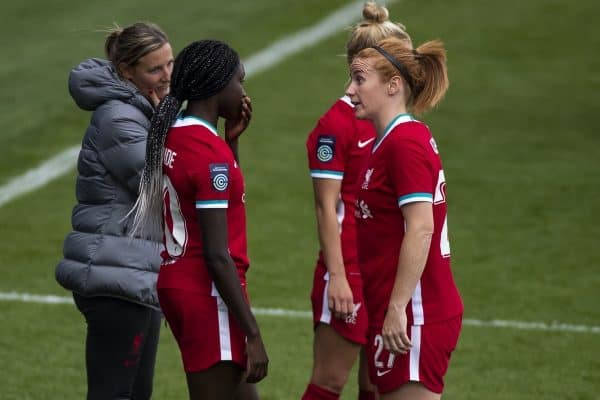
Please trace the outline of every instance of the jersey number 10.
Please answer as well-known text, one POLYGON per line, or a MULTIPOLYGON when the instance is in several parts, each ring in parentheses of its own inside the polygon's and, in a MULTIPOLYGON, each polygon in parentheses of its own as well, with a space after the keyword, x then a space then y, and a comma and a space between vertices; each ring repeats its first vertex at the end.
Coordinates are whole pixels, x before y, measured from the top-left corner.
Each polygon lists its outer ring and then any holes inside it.
POLYGON ((163 209, 165 241, 165 246, 167 251, 170 256, 176 257, 180 256, 184 253, 188 235, 184 217, 181 211, 179 200, 176 191, 167 175, 163 175, 163 193, 164 205, 163 209))
MULTIPOLYGON (((447 202, 446 201, 446 184, 444 172, 443 170, 439 170, 438 180, 435 191, 433 203, 435 205, 447 202)), ((441 233, 440 244, 440 250, 442 257, 446 258, 450 256, 450 245, 448 237, 448 232, 447 213, 444 217, 444 221, 441 233)))

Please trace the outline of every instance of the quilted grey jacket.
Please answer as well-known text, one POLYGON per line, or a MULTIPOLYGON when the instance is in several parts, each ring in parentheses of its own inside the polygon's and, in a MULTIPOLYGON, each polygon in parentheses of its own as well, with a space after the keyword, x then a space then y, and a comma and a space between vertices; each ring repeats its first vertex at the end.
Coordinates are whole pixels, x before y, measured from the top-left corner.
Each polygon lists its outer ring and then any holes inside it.
POLYGON ((97 59, 90 59, 85 61, 71 71, 69 78, 69 90, 76 104, 82 109, 93 112, 90 124, 86 130, 78 160, 78 173, 76 185, 76 196, 78 203, 72 211, 72 231, 65 239, 63 251, 64 257, 56 267, 56 279, 65 288, 85 296, 111 296, 158 308, 156 281, 160 263, 161 244, 141 239, 127 237, 132 218, 123 219, 134 204, 144 163, 147 133, 154 109, 148 100, 131 84, 120 79, 109 61, 97 59))

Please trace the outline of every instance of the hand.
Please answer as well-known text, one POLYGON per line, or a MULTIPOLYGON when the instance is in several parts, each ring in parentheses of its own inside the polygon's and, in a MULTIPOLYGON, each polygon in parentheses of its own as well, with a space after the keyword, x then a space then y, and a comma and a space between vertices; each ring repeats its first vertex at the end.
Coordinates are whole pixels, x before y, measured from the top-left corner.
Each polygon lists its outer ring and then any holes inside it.
POLYGON ((347 280, 345 274, 342 274, 334 276, 329 276, 329 284, 327 294, 329 308, 334 315, 335 318, 341 319, 345 319, 349 316, 351 316, 354 310, 353 295, 347 280))
POLYGON ((406 354, 412 346, 412 344, 407 334, 407 325, 406 306, 399 306, 390 304, 385 317, 382 332, 383 341, 385 349, 394 354, 406 354))
POLYGON ((268 362, 269 362, 262 339, 260 335, 256 337, 247 339, 246 347, 247 359, 246 382, 250 383, 254 383, 258 382, 267 376, 268 368, 268 362))
POLYGON ((252 108, 251 99, 247 96, 242 97, 242 109, 240 114, 240 118, 236 120, 226 120, 225 125, 225 139, 230 142, 238 139, 241 134, 245 131, 249 124, 252 116, 252 108))
POLYGON ((150 90, 148 93, 148 97, 155 109, 157 107, 160 102, 160 99, 157 94, 154 90, 150 90))

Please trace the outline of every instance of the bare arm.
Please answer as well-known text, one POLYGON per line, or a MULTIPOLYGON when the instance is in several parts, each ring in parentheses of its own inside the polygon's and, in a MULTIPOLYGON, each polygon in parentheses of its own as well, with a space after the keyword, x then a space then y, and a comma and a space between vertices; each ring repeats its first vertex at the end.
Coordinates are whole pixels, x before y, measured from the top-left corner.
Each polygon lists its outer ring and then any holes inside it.
POLYGON ((319 240, 325 263, 329 274, 328 305, 336 318, 345 318, 353 313, 353 296, 346 277, 340 238, 340 229, 337 217, 337 205, 340 198, 341 180, 313 178, 313 186, 315 201, 315 208, 319 240))
POLYGON ((412 345, 407 334, 407 325, 406 308, 422 275, 428 257, 434 226, 432 204, 425 202, 418 202, 405 205, 401 209, 406 225, 406 231, 401 245, 397 273, 390 298, 382 332, 385 348, 394 353, 406 353, 412 345))
POLYGON ((258 382, 267 375, 268 359, 260 333, 258 325, 242 292, 241 286, 235 265, 228 251, 227 217, 226 209, 201 209, 197 211, 198 219, 202 233, 202 240, 204 252, 204 258, 209 272, 221 297, 247 337, 247 349, 248 359, 247 382, 258 382))

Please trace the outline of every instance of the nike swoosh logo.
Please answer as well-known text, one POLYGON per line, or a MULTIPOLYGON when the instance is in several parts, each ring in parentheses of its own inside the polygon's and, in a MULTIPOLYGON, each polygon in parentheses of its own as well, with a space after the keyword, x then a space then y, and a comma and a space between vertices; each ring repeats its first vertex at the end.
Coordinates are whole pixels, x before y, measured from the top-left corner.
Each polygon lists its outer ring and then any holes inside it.
POLYGON ((375 139, 376 138, 371 138, 371 139, 364 141, 364 142, 359 140, 358 142, 358 146, 359 148, 363 148, 365 147, 375 139))
POLYGON ((383 376, 392 371, 390 368, 389 370, 381 371, 377 370, 377 376, 379 377, 383 376))

